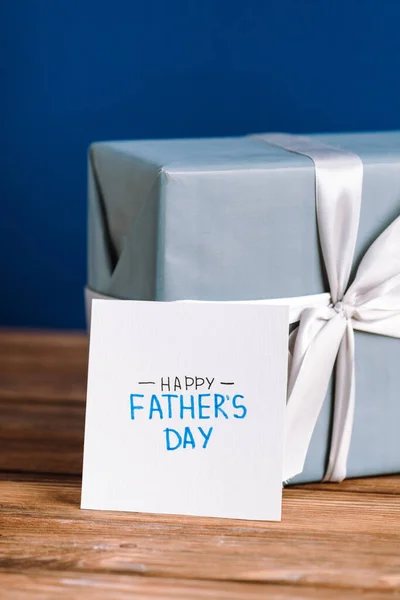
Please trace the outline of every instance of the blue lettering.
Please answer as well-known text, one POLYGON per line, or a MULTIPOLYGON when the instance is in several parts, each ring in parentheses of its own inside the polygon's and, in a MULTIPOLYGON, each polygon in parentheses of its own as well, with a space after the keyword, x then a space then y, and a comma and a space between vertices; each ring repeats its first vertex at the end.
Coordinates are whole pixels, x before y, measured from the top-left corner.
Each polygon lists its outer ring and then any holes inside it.
POLYGON ((134 403, 134 399, 135 397, 142 398, 145 396, 142 394, 131 394, 130 397, 130 401, 131 419, 134 420, 135 418, 135 410, 142 410, 144 407, 141 405, 135 405, 134 403))
POLYGON ((236 398, 244 399, 244 396, 238 394, 234 396, 232 400, 232 404, 235 409, 241 410, 241 414, 233 414, 234 418, 241 419, 245 418, 245 417, 247 413, 247 408, 242 404, 237 404, 236 398))
POLYGON ((209 397, 212 395, 208 393, 206 394, 199 394, 198 396, 198 400, 199 418, 202 419, 208 419, 210 418, 209 414, 208 416, 203 414, 203 410, 212 408, 210 404, 203 404, 203 398, 209 397))
POLYGON ((166 449, 169 451, 178 449, 181 446, 182 442, 182 438, 180 434, 175 430, 174 429, 166 428, 164 431, 166 435, 166 449), (174 434, 176 437, 176 444, 174 447, 171 443, 171 434, 174 434))
POLYGON ((163 419, 163 412, 159 401, 156 395, 154 393, 151 398, 150 404, 149 417, 150 421, 153 417, 153 413, 155 412, 159 414, 160 419, 163 419))
POLYGON ((190 394, 190 405, 184 405, 184 396, 182 393, 180 396, 180 419, 184 419, 184 410, 189 410, 191 414, 191 418, 194 419, 195 417, 194 400, 194 396, 190 394))
POLYGON ((171 419, 172 417, 172 398, 178 398, 178 395, 176 394, 162 394, 163 399, 164 398, 167 398, 168 406, 168 418, 171 419))
POLYGON ((205 449, 206 448, 211 435, 213 430, 213 427, 210 427, 208 431, 208 433, 205 433, 201 427, 198 427, 200 433, 204 438, 203 449, 205 449))
POLYGON ((195 441, 193 436, 189 427, 185 427, 184 434, 183 444, 183 448, 186 448, 188 444, 189 445, 194 449, 195 447, 195 441))
POLYGON ((226 413, 221 407, 225 402, 225 398, 223 395, 219 394, 214 394, 214 412, 215 418, 218 418, 220 412, 226 419, 228 419, 228 415, 226 413))

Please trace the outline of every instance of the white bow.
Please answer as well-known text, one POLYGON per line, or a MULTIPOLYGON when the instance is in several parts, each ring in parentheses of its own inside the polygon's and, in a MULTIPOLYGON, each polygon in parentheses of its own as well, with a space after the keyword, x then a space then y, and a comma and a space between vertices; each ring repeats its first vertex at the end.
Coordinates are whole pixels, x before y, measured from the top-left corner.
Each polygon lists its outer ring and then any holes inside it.
POLYGON ((260 136, 266 142, 310 157, 315 164, 317 218, 322 251, 330 287, 330 299, 326 307, 308 307, 301 312, 299 328, 291 336, 292 358, 289 378, 285 448, 284 481, 302 472, 312 434, 325 397, 332 372, 336 361, 336 375, 334 416, 329 461, 324 480, 339 481, 345 478, 354 412, 355 390, 354 355, 354 329, 400 338, 400 216, 377 238, 363 257, 353 282, 347 290, 359 223, 363 173, 362 161, 357 156, 302 137, 280 134, 260 136))

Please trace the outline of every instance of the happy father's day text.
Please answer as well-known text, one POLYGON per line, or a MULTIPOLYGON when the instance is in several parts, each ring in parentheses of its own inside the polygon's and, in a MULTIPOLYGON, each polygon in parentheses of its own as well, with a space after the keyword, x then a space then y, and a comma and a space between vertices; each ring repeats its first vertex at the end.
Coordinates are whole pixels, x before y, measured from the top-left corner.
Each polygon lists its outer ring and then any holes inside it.
MULTIPOLYGON (((202 393, 166 393, 162 392, 145 394, 140 393, 130 394, 130 412, 131 420, 144 419, 162 421, 173 419, 182 421, 209 420, 245 419, 247 414, 247 408, 244 402, 245 398, 242 394, 213 393, 209 391, 202 393)), ((205 427, 205 422, 203 426, 185 426, 179 429, 167 427, 163 430, 166 450, 171 451, 182 449, 207 448, 214 430, 214 426, 205 427)), ((215 380, 206 378, 185 378, 190 380, 194 390, 201 388, 210 390, 215 380)), ((178 388, 179 378, 173 378, 174 385, 161 385, 161 390, 165 389, 175 391, 183 389, 187 391, 189 382, 184 383, 178 388)), ((161 384, 165 383, 162 378, 161 384)))

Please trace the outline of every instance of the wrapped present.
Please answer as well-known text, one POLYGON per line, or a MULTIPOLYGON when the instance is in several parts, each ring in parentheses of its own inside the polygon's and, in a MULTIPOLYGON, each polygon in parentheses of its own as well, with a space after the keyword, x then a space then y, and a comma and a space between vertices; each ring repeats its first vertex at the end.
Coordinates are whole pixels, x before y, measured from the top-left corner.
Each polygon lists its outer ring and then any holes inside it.
POLYGON ((87 294, 126 299, 169 301, 184 299, 281 302, 290 304, 293 322, 301 321, 290 337, 292 361, 288 393, 285 476, 295 482, 381 474, 400 471, 400 244, 400 132, 337 134, 302 137, 276 134, 217 139, 109 142, 92 144, 89 155, 89 254, 87 294))

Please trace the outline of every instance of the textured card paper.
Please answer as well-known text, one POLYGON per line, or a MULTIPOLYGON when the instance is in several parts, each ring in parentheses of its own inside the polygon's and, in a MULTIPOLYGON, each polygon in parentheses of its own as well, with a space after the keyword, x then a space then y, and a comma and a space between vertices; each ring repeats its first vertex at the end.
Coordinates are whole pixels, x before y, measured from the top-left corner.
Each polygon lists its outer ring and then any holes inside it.
POLYGON ((264 520, 280 520, 281 512, 284 418, 287 380, 287 341, 289 316, 287 307, 246 304, 195 302, 158 302, 94 300, 92 309, 81 508, 207 516, 264 520))

